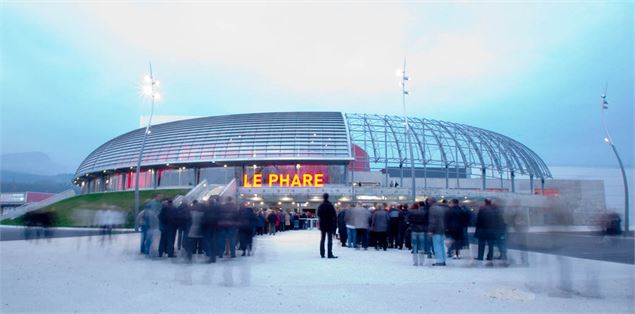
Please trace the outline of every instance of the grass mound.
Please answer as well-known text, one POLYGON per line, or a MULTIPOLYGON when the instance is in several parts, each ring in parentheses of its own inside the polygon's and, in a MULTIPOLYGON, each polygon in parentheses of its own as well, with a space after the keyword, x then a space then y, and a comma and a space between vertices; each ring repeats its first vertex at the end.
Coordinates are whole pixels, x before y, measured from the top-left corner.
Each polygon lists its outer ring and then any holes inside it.
MULTIPOLYGON (((36 211, 41 213, 48 212, 52 212, 54 217, 53 222, 53 226, 60 227, 74 227, 79 225, 73 217, 78 210, 86 210, 97 211, 101 209, 109 209, 124 212, 127 218, 126 227, 132 227, 133 223, 134 191, 120 192, 96 193, 76 196, 50 205, 36 211)), ((144 190, 139 192, 140 207, 147 201, 151 199, 155 193, 161 193, 164 198, 171 198, 180 195, 184 195, 190 190, 186 189, 175 189, 171 190, 144 190)), ((24 225, 24 216, 13 219, 5 219, 0 222, 3 225, 24 225)))

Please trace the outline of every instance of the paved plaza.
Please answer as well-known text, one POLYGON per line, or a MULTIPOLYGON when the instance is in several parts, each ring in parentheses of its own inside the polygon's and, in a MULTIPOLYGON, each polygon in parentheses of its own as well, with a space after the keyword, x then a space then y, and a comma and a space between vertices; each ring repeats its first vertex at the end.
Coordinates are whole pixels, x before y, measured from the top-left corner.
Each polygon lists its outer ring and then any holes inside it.
MULTIPOLYGON (((189 265, 179 258, 152 260, 138 254, 138 234, 114 235, 112 242, 102 242, 99 237, 56 238, 49 241, 0 241, 2 312, 243 312, 382 312, 619 312, 632 313, 635 308, 634 299, 635 265, 587 260, 534 253, 530 254, 531 266, 489 267, 466 259, 448 261, 448 266, 443 268, 432 267, 433 260, 426 261, 426 265, 414 267, 409 252, 396 250, 383 251, 350 249, 336 246, 334 252, 338 259, 320 259, 318 251, 319 231, 310 230, 288 232, 256 238, 256 249, 253 256, 219 260, 216 264, 204 264, 202 258, 189 265), (567 293, 556 288, 567 274, 572 276, 574 291, 567 293)), ((510 251, 511 257, 517 257, 520 252, 510 251)))

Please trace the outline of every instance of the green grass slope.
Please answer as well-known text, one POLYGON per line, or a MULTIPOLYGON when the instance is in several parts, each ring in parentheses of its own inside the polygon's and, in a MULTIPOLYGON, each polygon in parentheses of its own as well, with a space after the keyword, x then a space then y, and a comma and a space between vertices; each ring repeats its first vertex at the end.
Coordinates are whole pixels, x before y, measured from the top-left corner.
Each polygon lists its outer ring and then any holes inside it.
MULTIPOLYGON (((50 205, 39 210, 36 212, 45 212, 50 211, 54 212, 54 226, 61 227, 72 227, 77 225, 73 218, 73 214, 76 210, 83 209, 89 210, 110 209, 126 212, 127 216, 127 227, 133 227, 134 192, 130 191, 118 192, 98 193, 75 196, 50 205)), ((161 193, 164 198, 171 198, 177 195, 184 195, 190 190, 186 189, 176 189, 172 190, 148 190, 140 191, 139 197, 141 205, 152 198, 155 193, 161 193)), ((6 219, 1 221, 0 224, 5 225, 23 225, 23 217, 18 217, 14 219, 6 219)))

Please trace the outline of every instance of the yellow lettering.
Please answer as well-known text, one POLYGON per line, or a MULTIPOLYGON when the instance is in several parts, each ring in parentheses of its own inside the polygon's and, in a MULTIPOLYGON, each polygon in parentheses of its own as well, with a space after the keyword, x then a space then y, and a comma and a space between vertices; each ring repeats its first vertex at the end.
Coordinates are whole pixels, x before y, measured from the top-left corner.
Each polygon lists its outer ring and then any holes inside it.
POLYGON ((299 177, 297 174, 293 176, 293 181, 292 179, 291 187, 297 186, 299 187, 301 186, 301 182, 299 177))
POLYGON ((273 184, 273 183, 277 183, 279 179, 279 176, 276 174, 269 174, 269 178, 268 183, 270 188, 273 184))
POLYGON ((289 184, 290 180, 289 175, 281 175, 280 178, 280 186, 289 186, 289 184))
POLYGON ((249 184, 249 179, 247 174, 244 174, 243 177, 243 183, 244 187, 252 187, 250 183, 249 184))
POLYGON ((253 186, 256 187, 262 187, 262 174, 254 174, 253 179, 253 186))
POLYGON ((323 187, 324 185, 324 179, 323 174, 315 174, 314 183, 315 187, 323 187))
POLYGON ((303 186, 312 186, 312 183, 313 179, 311 174, 304 174, 303 177, 303 186))

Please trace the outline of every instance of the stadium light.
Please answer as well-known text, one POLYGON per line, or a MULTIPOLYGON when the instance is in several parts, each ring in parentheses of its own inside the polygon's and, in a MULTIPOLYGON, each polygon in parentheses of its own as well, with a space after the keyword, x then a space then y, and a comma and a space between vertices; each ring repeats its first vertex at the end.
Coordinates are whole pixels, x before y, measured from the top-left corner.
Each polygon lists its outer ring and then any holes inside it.
POLYGON ((604 129, 605 135, 604 140, 611 148, 615 155, 621 170, 623 180, 624 192, 625 199, 624 202, 625 206, 624 211, 624 234, 628 233, 629 229, 629 196, 627 179, 624 167, 622 161, 614 144, 611 137, 606 124, 605 115, 605 110, 608 110, 608 103, 606 100, 607 85, 604 92, 601 96, 601 114, 602 124, 604 129))
MULTIPOLYGON (((411 194, 412 202, 416 202, 416 181, 414 163, 414 155, 413 151, 409 125, 406 110, 406 95, 409 95, 409 93, 406 89, 406 81, 410 81, 406 71, 406 59, 404 56, 404 62, 403 69, 398 70, 398 75, 401 79, 400 85, 402 90, 402 99, 404 120, 404 124, 406 139, 407 139, 411 164, 411 177, 412 181, 411 194)), ((402 172, 402 188, 403 186, 403 170, 402 172)))
MULTIPOLYGON (((135 182, 134 201, 134 208, 135 218, 138 214, 139 210, 139 181, 141 162, 143 155, 144 150, 147 137, 150 133, 150 129, 153 113, 155 101, 160 100, 160 95, 157 90, 159 83, 158 81, 154 79, 152 69, 151 63, 149 63, 149 74, 145 75, 143 79, 144 84, 142 88, 143 95, 151 98, 151 110, 148 122, 144 133, 142 142, 140 150, 136 170, 135 182)), ((135 222, 135 230, 138 230, 138 227, 135 222)))

